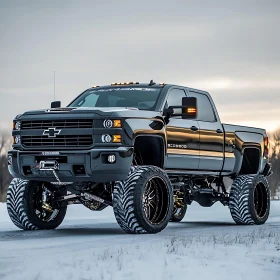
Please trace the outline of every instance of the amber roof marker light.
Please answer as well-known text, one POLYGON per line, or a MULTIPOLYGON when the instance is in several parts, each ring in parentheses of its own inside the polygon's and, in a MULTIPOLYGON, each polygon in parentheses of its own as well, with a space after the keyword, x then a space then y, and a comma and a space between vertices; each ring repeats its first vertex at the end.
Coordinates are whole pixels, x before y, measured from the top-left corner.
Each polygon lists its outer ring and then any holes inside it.
POLYGON ((130 85, 134 84, 135 85, 140 83, 138 82, 114 82, 116 83, 111 83, 111 86, 114 86, 119 85, 117 86, 122 85, 130 85))
MULTIPOLYGON (((110 86, 117 86, 132 85, 137 85, 140 83, 138 82, 115 82, 110 84, 112 85, 110 86)), ((155 84, 157 83, 152 80, 151 79, 148 85, 150 86, 157 85, 155 84)), ((162 82, 158 84, 161 86, 164 86, 165 84, 166 83, 162 82)))

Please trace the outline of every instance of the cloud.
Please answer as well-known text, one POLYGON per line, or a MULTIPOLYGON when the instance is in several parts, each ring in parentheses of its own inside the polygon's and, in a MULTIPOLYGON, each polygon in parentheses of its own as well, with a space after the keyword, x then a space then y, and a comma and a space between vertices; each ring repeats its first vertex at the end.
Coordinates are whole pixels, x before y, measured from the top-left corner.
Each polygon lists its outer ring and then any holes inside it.
POLYGON ((280 101, 279 94, 280 61, 279 54, 280 45, 279 28, 280 1, 210 1, 202 3, 197 1, 142 1, 134 2, 121 0, 117 1, 33 1, 27 0, 23 3, 4 0, 0 4, 0 126, 10 128, 10 122, 15 115, 26 110, 47 107, 53 97, 53 71, 56 70, 57 84, 57 98, 66 104, 86 88, 94 84, 102 85, 117 81, 128 80, 144 82, 153 79, 158 82, 181 84, 209 91, 212 95, 221 115, 227 122, 246 121, 271 127, 279 125, 278 105, 280 101), (242 108, 245 116, 239 117, 236 108, 242 108), (270 114, 263 113, 262 105, 270 108, 270 114))
POLYGON ((226 78, 222 77, 218 78, 217 77, 214 77, 210 78, 206 79, 208 80, 203 80, 187 82, 183 83, 185 84, 195 88, 206 89, 209 91, 214 90, 252 90, 250 91, 257 90, 280 90, 280 78, 279 80, 275 79, 252 80, 240 79, 231 79, 230 77, 226 78))

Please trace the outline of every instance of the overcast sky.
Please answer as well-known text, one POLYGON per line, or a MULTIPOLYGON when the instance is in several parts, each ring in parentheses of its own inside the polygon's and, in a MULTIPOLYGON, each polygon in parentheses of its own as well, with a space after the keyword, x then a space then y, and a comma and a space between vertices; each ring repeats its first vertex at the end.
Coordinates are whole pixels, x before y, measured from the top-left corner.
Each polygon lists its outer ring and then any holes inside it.
POLYGON ((150 0, 126 1, 81 1, 0 0, 0 129, 10 129, 12 119, 18 114, 28 110, 48 107, 53 98, 53 71, 56 70, 56 98, 66 105, 78 94, 92 85, 99 85, 122 81, 131 81, 148 82, 151 78, 157 82, 174 83, 209 91, 212 95, 223 122, 263 127, 271 131, 280 125, 280 1, 249 1, 244 0, 228 1, 174 1, 168 0, 154 1, 150 0))

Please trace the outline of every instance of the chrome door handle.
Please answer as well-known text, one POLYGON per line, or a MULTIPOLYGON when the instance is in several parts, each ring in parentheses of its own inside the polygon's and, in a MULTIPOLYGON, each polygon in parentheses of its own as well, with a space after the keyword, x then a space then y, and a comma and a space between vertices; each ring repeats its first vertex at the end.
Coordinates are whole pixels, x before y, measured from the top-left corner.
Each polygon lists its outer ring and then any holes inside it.
POLYGON ((192 126, 191 129, 193 131, 198 131, 198 128, 196 126, 192 126))

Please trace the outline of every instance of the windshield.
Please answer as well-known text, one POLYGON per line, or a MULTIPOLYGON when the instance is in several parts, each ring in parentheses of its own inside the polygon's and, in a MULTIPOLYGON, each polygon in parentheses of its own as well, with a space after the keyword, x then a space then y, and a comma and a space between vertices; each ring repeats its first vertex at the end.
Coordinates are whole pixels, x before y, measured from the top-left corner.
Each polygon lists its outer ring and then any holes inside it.
POLYGON ((90 89, 86 91, 69 105, 68 107, 130 107, 137 108, 141 110, 154 110, 161 88, 141 87, 111 87, 113 88, 95 89, 90 89))

